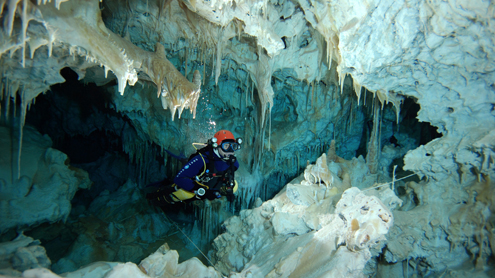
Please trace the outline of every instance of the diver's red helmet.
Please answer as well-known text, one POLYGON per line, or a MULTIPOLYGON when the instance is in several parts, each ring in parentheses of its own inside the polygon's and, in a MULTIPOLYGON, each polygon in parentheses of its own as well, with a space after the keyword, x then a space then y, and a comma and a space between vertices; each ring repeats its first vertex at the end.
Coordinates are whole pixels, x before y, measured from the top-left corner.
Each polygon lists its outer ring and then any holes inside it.
POLYGON ((212 140, 214 144, 215 149, 217 147, 221 148, 224 152, 231 153, 240 149, 242 141, 242 139, 240 138, 235 139, 234 135, 229 131, 227 130, 220 130, 215 134, 213 139, 212 140))
POLYGON ((236 142, 234 135, 230 131, 226 130, 219 130, 214 136, 217 140, 216 142, 219 146, 225 140, 232 140, 232 142, 236 142))

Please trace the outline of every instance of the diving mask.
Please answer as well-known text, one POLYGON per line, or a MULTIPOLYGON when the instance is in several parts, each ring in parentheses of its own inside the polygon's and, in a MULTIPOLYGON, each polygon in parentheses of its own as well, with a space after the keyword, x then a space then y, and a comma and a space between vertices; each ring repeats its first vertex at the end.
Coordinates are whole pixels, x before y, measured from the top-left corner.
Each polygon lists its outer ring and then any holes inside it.
POLYGON ((232 141, 228 140, 230 141, 225 141, 220 144, 220 147, 224 152, 231 153, 240 149, 240 144, 236 142, 232 141))

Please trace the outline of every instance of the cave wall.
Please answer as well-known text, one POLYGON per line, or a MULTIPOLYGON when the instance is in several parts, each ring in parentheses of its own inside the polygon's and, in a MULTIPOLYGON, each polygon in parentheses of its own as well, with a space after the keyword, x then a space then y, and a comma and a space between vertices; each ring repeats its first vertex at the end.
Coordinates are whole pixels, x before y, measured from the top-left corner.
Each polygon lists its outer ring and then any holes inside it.
POLYGON ((71 67, 82 80, 104 86, 111 98, 110 108, 130 120, 133 136, 123 133, 124 151, 144 169, 152 156, 141 155, 155 151, 167 160, 164 149, 188 153, 192 141, 205 141, 219 128, 230 128, 238 136, 244 137, 246 144, 239 157, 245 169, 239 176, 246 184, 237 200, 239 209, 250 207, 258 197, 269 199, 288 181, 329 148, 331 140, 335 138, 339 155, 348 159, 363 151, 363 130, 369 128, 367 107, 376 105, 393 107, 396 111, 384 110, 382 117, 387 120, 376 151, 381 154, 379 179, 391 178, 390 164, 414 146, 405 156, 403 169, 415 173, 420 179, 399 185, 406 206, 394 213, 406 222, 397 221, 392 230, 383 260, 391 265, 375 265, 376 271, 392 268, 396 271, 415 271, 422 274, 437 273, 458 266, 460 260, 483 270, 493 255, 493 197, 494 151, 495 128, 493 82, 494 78, 493 3, 488 1, 358 1, 291 1, 285 2, 241 1, 225 3, 220 1, 128 1, 126 6, 113 1, 58 2, 38 5, 29 1, 0 2, 2 19, 1 48, 3 114, 8 115, 10 99, 18 100, 17 120, 22 127, 28 105, 41 93, 63 80, 59 72, 61 68, 71 67), (400 121, 401 104, 405 98, 414 99, 420 106, 417 118, 434 126, 441 136, 430 142, 411 142, 410 138, 393 132, 393 115, 400 121), (397 149, 388 143, 392 133, 406 148, 397 149), (147 148, 154 143, 158 148, 147 148))

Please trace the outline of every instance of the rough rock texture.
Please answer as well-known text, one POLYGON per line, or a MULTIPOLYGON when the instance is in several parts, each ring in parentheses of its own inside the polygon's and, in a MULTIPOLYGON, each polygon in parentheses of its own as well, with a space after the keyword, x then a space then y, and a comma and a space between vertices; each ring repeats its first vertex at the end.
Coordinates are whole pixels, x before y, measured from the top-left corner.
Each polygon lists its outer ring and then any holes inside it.
POLYGON ((39 240, 35 240, 20 233, 14 240, 0 244, 0 275, 5 275, 20 276, 21 273, 26 270, 36 268, 49 268, 51 264, 50 260, 47 256, 44 248, 39 240))
POLYGON ((87 172, 67 165, 67 157, 64 153, 51 148, 51 140, 41 135, 33 127, 25 126, 22 150, 20 157, 17 143, 11 129, 0 127, 0 166, 0 220, 0 232, 4 232, 9 229, 36 225, 45 222, 66 221, 71 209, 71 201, 78 188, 88 188, 91 184, 87 172))
MULTIPOLYGON (((337 160, 342 170, 340 174, 334 173, 326 166, 328 162, 337 162, 327 159, 325 153, 319 160, 318 164, 307 166, 306 177, 315 176, 322 172, 331 173, 341 183, 324 184, 311 178, 307 180, 302 175, 291 183, 294 193, 289 198, 284 190, 273 199, 259 205, 256 209, 242 211, 240 217, 232 217, 225 224, 227 231, 215 240, 217 262, 215 268, 204 266, 196 257, 178 265, 178 253, 169 249, 166 244, 142 261, 138 266, 132 263, 108 263, 98 262, 73 272, 64 274, 65 277, 196 277, 221 277, 225 275, 232 277, 287 277, 291 275, 302 277, 336 276, 355 277, 365 277, 363 271, 373 252, 380 250, 386 241, 385 236, 393 225, 394 219, 390 209, 394 209, 401 202, 388 187, 380 189, 368 188, 368 195, 356 187, 348 188, 350 180, 341 181, 341 176, 348 176, 353 167, 352 162, 339 158, 333 153, 329 157, 337 160), (307 193, 309 188, 313 197, 312 204, 298 205, 307 193)), ((35 277, 42 274, 48 277, 60 277, 45 269, 28 270, 23 273, 23 277, 35 277)), ((364 162, 353 164, 359 168, 364 162)))
POLYGON ((193 258, 182 263, 178 264, 178 260, 179 256, 177 252, 168 248, 166 244, 159 248, 156 252, 145 259, 139 264, 139 268, 149 275, 151 277, 166 277, 170 276, 175 277, 206 277, 210 278, 222 277, 213 267, 204 266, 197 258, 193 258))
POLYGON ((157 251, 146 258, 138 265, 131 263, 101 262, 94 263, 71 273, 66 273, 60 276, 45 268, 38 268, 24 271, 21 277, 36 278, 58 278, 62 277, 73 278, 146 278, 152 277, 157 278, 182 277, 184 278, 189 277, 220 278, 221 275, 211 267, 204 266, 196 257, 178 264, 178 254, 175 250, 170 250, 166 243, 157 250, 157 251))
MULTIPOLYGON (((443 183, 432 182, 426 183, 420 183, 410 182, 406 184, 408 195, 415 195, 419 204, 411 209, 409 205, 405 204, 403 210, 394 211, 395 219, 395 226, 391 229, 388 243, 384 251, 385 259, 392 263, 408 260, 408 264, 404 264, 398 267, 403 271, 417 272, 423 275, 435 275, 439 273, 448 273, 453 276, 457 275, 462 276, 466 269, 481 277, 486 277, 482 270, 488 270, 487 263, 493 251, 492 247, 494 243, 493 230, 491 222, 492 214, 488 211, 495 206, 494 193, 494 184, 490 181, 473 181, 464 185, 462 193, 452 188, 445 188, 443 183), (464 266, 465 262, 471 262, 476 265, 476 269, 464 266)), ((453 180, 445 180, 451 184, 455 184, 453 180)))
MULTIPOLYGON (((239 217, 233 217, 225 222, 226 232, 215 239, 216 259, 216 268, 224 273, 239 272, 231 277, 287 277, 292 275, 296 277, 364 277, 363 271, 367 262, 372 256, 370 249, 380 250, 386 240, 385 236, 393 225, 394 217, 391 210, 402 202, 387 188, 367 190, 371 196, 366 195, 356 187, 349 188, 349 179, 343 182, 337 173, 333 173, 327 166, 328 160, 324 153, 315 165, 309 165, 304 174, 289 184, 276 197, 256 208, 242 211, 239 217), (330 179, 314 179, 314 177, 321 177, 321 173, 326 173, 330 176, 335 176, 335 183, 323 183, 320 181, 330 179), (386 205, 370 192, 379 195, 376 191, 380 192, 386 205)), ((340 173, 341 177, 351 174, 353 169, 351 162, 340 159, 339 166, 346 169, 340 173)), ((330 157, 335 158, 334 153, 330 157)))
MULTIPOLYGON (((436 126, 442 137, 409 151, 404 160, 404 169, 412 171, 424 180, 400 186, 405 203, 391 232, 395 235, 384 252, 390 266, 376 265, 378 273, 388 266, 399 272, 419 275, 448 273, 454 275, 457 267, 485 269, 493 250, 494 235, 493 196, 495 124, 494 94, 495 66, 494 3, 490 1, 394 0, 305 1, 129 1, 123 6, 120 1, 104 1, 101 18, 97 1, 59 1, 37 5, 32 1, 0 1, 2 25, 0 36, 2 99, 20 95, 20 123, 29 103, 53 84, 63 82, 58 70, 66 66, 72 67, 82 77, 94 65, 103 64, 115 72, 118 82, 113 91, 123 93, 126 83, 137 84, 130 97, 115 101, 115 107, 131 119, 142 137, 166 148, 172 143, 182 151, 192 138, 208 139, 216 128, 228 126, 244 136, 253 154, 243 157, 244 164, 254 171, 245 176, 273 175, 279 169, 296 176, 309 159, 313 161, 327 148, 331 138, 337 138, 340 152, 353 156, 361 137, 364 119, 357 105, 372 93, 383 105, 390 101, 398 111, 405 96, 414 99, 421 107, 417 118, 436 126), (192 110, 204 95, 204 117, 198 124, 187 118, 175 125, 164 124, 163 106, 181 111, 188 107, 192 110), (178 84, 185 84, 190 89, 163 102, 178 84), (172 79, 156 73, 156 67, 174 72, 172 79), (201 72, 201 97, 197 96, 199 80, 196 70, 201 72), (349 98, 350 87, 357 97, 349 98), (91 42, 91 32, 99 40, 91 42)), ((245 190, 244 208, 254 203, 254 198, 271 196, 279 187, 256 185, 245 190)), ((399 152, 386 147, 374 149, 377 161, 366 161, 371 165, 386 169, 399 152)), ((357 169, 341 181, 357 186, 355 182, 373 180, 364 169, 357 169)), ((287 185, 287 197, 304 196, 297 205, 312 204, 308 193, 287 185)), ((86 80, 108 85, 113 77, 105 78, 105 69, 86 80)), ((299 222, 294 228, 278 224, 280 234, 290 231, 303 234, 305 228, 299 222)), ((276 224, 290 218, 279 213, 276 224)), ((352 161, 366 167, 361 158, 352 161)), ((143 150, 130 145, 131 152, 143 150)), ((326 191, 316 190, 316 198, 326 191)))
POLYGON ((79 222, 71 224, 71 230, 77 234, 77 238, 63 258, 53 264, 51 269, 57 273, 72 272, 95 261, 108 261, 131 262, 137 263, 158 246, 165 241, 173 241, 166 238, 171 229, 171 225, 160 212, 152 211, 143 198, 135 183, 129 181, 113 193, 105 191, 100 194, 79 217, 79 222))
MULTIPOLYGON (((94 82, 99 85, 107 84, 115 78, 108 71, 114 71, 119 85, 109 90, 116 95, 113 108, 131 119, 141 142, 125 139, 125 151, 135 158, 147 149, 138 147, 153 142, 164 148, 192 152, 191 137, 203 142, 212 136, 218 127, 227 127, 236 131, 236 135, 246 138, 246 148, 253 148, 254 152, 239 155, 245 165, 275 179, 279 176, 296 176, 307 160, 314 161, 325 149, 332 138, 339 137, 340 150, 349 158, 353 156, 361 139, 360 128, 350 129, 344 134, 336 131, 346 126, 346 119, 359 125, 364 124, 361 110, 344 104, 354 103, 349 92, 342 96, 337 96, 335 66, 327 74, 325 65, 320 64, 323 42, 312 38, 312 32, 305 23, 303 13, 291 3, 274 7, 271 3, 249 2, 237 3, 251 12, 236 16, 258 27, 247 27, 244 34, 241 22, 229 16, 223 21, 225 29, 208 21, 213 6, 220 7, 232 15, 233 10, 221 2, 208 7, 203 2, 191 9, 187 7, 196 4, 171 1, 166 4, 156 1, 130 1, 131 9, 112 1, 103 1, 102 17, 95 1, 36 5, 30 2, 26 4, 27 16, 14 17, 13 5, 18 4, 18 11, 23 9, 24 2, 6 6, 2 15, 5 19, 2 55, 3 66, 10 69, 3 74, 5 96, 13 96, 18 89, 22 92, 21 107, 26 108, 36 94, 47 90, 49 85, 64 82, 59 72, 61 68, 70 67, 86 82, 94 82), (198 79, 197 70, 201 71, 203 92, 198 100, 198 90, 191 94, 168 94, 169 89, 185 82, 175 69, 159 74, 151 70, 155 64, 162 64, 158 56, 171 61, 189 80, 198 79), (200 121, 186 120, 186 124, 170 122, 170 112, 161 110, 163 98, 167 97, 166 106, 173 111, 196 107, 195 102, 199 102, 200 121), (28 37, 9 32, 13 22, 25 23, 20 32, 28 37), (127 78, 134 85, 135 71, 139 73, 138 86, 129 87, 122 98, 127 78), (267 57, 254 47, 250 40, 270 50, 267 57), (157 45, 164 45, 167 51, 165 58, 156 53, 157 45), (272 29, 269 22, 277 24, 273 31, 266 33, 261 27, 272 29), (246 35, 263 38, 259 43, 246 35), (221 81, 222 86, 214 86, 212 80, 221 81), (156 98, 156 90, 161 91, 161 101, 156 98), (281 169, 276 165, 287 164, 287 169, 281 169), (24 55, 30 49, 32 60, 24 55), (25 61, 25 68, 19 66, 19 60, 25 61), (325 76, 326 82, 317 82, 325 76), (265 10, 270 9, 269 19, 265 10), (13 56, 5 55, 12 50, 13 56), (128 27, 123 32, 122 24, 128 27), (156 19, 167 17, 165 21, 156 19), (110 38, 106 42, 102 36, 110 38)), ((252 204, 256 197, 270 198, 283 186, 285 179, 279 186, 269 188, 265 185, 241 190, 249 200, 238 203, 252 204)))

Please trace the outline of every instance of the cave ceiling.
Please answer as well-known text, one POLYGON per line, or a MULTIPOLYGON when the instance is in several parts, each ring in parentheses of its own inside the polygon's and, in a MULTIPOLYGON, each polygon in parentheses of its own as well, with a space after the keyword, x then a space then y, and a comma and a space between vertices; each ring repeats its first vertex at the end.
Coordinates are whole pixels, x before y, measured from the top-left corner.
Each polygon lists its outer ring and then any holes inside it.
POLYGON ((3 97, 19 94, 23 112, 39 94, 48 91, 51 85, 64 82, 59 70, 68 66, 79 75, 79 79, 101 85, 117 80, 117 92, 124 95, 130 87, 146 84, 153 86, 155 101, 168 111, 169 120, 177 120, 186 109, 196 117, 197 102, 206 87, 217 86, 223 74, 249 90, 255 88, 258 100, 258 125, 262 127, 267 124, 277 91, 273 86, 273 78, 280 79, 287 88, 298 82, 312 86, 335 84, 341 91, 350 78, 358 104, 363 99, 362 92, 371 92, 382 104, 391 103, 399 111, 404 97, 413 97, 421 106, 417 119, 433 124, 443 134, 442 138, 406 155, 406 167, 428 177, 437 177, 454 171, 460 164, 486 174, 493 171, 484 158, 493 154, 493 131, 494 123, 493 106, 495 102, 493 90, 495 64, 494 59, 494 4, 489 1, 287 1, 94 1, 0 1, 2 21, 0 50, 3 97), (432 165, 439 163, 443 166, 432 171, 432 165))

